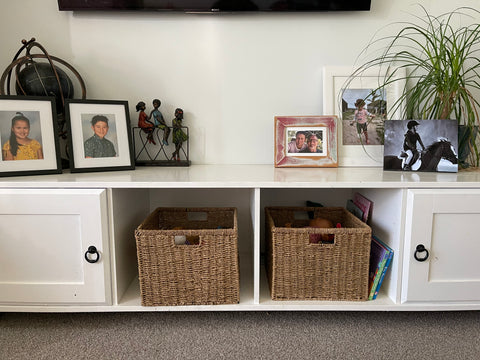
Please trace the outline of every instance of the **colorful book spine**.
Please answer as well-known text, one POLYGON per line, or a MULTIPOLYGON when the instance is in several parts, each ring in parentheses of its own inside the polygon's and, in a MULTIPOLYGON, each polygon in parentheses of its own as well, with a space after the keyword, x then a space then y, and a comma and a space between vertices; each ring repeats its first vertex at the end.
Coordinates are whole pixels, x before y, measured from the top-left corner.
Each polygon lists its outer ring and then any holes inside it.
POLYGON ((383 258, 381 260, 375 272, 373 283, 372 287, 371 287, 368 299, 372 300, 380 278, 383 271, 383 269, 388 258, 388 253, 385 253, 383 258))
POLYGON ((379 280, 373 296, 372 300, 376 299, 377 296, 381 287, 383 280, 391 262, 393 257, 393 251, 390 251, 389 256, 386 262, 379 280))
POLYGON ((372 242, 375 242, 376 245, 381 247, 384 253, 385 258, 386 256, 385 262, 382 267, 382 270, 378 272, 378 276, 374 285, 372 288, 373 292, 374 293, 370 292, 371 298, 369 296, 369 300, 375 299, 380 289, 381 282, 383 282, 383 279, 393 256, 393 250, 379 239, 378 237, 374 236, 372 238, 372 242))
POLYGON ((370 285, 369 290, 369 299, 372 299, 377 285, 383 269, 383 267, 388 257, 388 252, 385 247, 381 245, 376 237, 372 235, 370 256, 369 273, 369 281, 370 285))

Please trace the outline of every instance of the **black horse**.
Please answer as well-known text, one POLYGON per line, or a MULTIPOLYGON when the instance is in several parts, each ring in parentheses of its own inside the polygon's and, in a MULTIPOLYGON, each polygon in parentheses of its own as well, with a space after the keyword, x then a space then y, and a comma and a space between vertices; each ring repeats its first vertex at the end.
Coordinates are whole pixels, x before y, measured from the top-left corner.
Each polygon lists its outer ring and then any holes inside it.
MULTIPOLYGON (((423 151, 421 153, 419 160, 421 164, 417 171, 437 171, 437 166, 442 158, 447 160, 456 165, 458 162, 457 156, 454 151, 451 144, 448 140, 442 139, 431 144, 423 151)), ((384 158, 384 170, 403 170, 403 159, 393 155, 386 155, 384 158)))

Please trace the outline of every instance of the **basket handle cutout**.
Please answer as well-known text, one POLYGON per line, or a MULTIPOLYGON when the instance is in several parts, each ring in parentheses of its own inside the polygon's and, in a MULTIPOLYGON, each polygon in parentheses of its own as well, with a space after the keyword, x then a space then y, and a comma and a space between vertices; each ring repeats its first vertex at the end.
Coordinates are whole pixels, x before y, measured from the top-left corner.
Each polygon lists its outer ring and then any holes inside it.
POLYGON ((207 221, 208 219, 208 213, 203 211, 191 211, 187 212, 187 220, 190 221, 207 221))
POLYGON ((200 245, 200 236, 196 235, 178 235, 174 236, 174 244, 177 246, 183 246, 200 245))
POLYGON ((335 245, 335 242, 336 238, 335 234, 321 234, 315 233, 317 234, 309 234, 309 244, 328 245, 335 245))

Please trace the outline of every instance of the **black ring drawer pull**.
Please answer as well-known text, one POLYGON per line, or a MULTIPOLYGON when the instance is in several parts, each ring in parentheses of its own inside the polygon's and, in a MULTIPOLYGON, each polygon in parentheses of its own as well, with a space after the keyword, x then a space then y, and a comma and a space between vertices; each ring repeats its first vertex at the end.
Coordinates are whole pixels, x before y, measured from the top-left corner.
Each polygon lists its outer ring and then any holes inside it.
POLYGON ((428 259, 429 255, 429 253, 427 249, 425 248, 423 244, 419 244, 418 246, 417 244, 416 250, 414 254, 415 259, 420 262, 422 262, 428 259), (420 253, 425 253, 423 257, 418 257, 419 252, 420 253))
POLYGON ((85 260, 90 263, 95 263, 100 259, 100 255, 95 246, 89 246, 88 250, 85 253, 85 260), (94 255, 96 256, 93 256, 94 255))

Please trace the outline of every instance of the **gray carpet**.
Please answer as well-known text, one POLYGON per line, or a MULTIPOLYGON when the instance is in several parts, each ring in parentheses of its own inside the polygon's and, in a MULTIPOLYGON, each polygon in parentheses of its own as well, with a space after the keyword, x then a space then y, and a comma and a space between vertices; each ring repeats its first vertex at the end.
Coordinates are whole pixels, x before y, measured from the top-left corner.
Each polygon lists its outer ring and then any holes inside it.
POLYGON ((480 359, 480 311, 466 312, 212 312, 132 313, 88 313, 56 314, 0 313, 0 359, 195 359, 459 359, 480 359))

